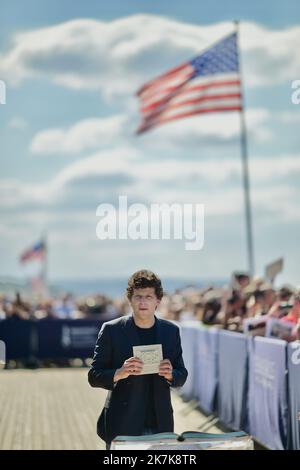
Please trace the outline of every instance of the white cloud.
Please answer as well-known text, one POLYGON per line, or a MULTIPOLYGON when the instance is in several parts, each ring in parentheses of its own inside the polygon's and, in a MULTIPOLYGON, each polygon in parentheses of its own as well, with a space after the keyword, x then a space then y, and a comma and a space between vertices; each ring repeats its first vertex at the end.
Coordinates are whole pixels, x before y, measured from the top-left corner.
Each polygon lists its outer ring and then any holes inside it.
POLYGON ((295 124, 299 124, 300 122, 300 107, 295 111, 285 111, 281 112, 278 116, 279 120, 280 120, 285 123, 295 124))
POLYGON ((26 183, 22 183, 15 179, 2 179, 0 182, 0 192, 1 208, 12 209, 16 207, 24 207, 29 206, 35 202, 40 203, 42 202, 45 190, 43 185, 35 185, 26 183))
POLYGON ((293 222, 300 221, 300 217, 297 200, 299 199, 299 190, 291 187, 287 184, 281 184, 283 183, 272 186, 271 188, 266 185, 265 187, 256 188, 252 193, 253 209, 253 214, 255 218, 255 208, 262 214, 266 211, 271 213, 271 221, 275 231, 277 226, 287 221, 293 222), (280 223, 277 217, 280 216, 280 223))
POLYGON ((27 128, 28 124, 26 120, 24 118, 17 116, 13 118, 8 122, 8 127, 17 130, 22 130, 26 128, 27 128))
POLYGON ((35 154, 40 154, 67 153, 74 154, 97 148, 101 148, 113 144, 121 138, 125 131, 128 124, 126 118, 120 114, 115 116, 104 118, 92 118, 81 120, 70 127, 66 129, 48 129, 41 131, 35 135, 31 143, 31 151, 35 154))
POLYGON ((99 175, 103 176, 107 176, 112 174, 127 173, 131 175, 133 174, 134 165, 138 163, 139 154, 135 149, 129 148, 118 148, 118 149, 103 151, 89 157, 80 160, 65 167, 53 180, 53 187, 63 187, 79 179, 82 179, 86 177, 99 175))
MULTIPOLYGON (((33 137, 30 147, 32 153, 41 155, 56 154, 77 154, 83 151, 102 149, 106 147, 114 147, 123 144, 139 147, 163 148, 168 147, 173 148, 179 145, 186 146, 209 145, 213 146, 236 140, 240 131, 240 115, 236 113, 222 113, 201 117, 196 117, 175 122, 156 130, 155 140, 152 133, 147 134, 141 137, 135 137, 131 116, 116 115, 105 118, 92 118, 79 121, 67 128, 46 129, 39 132, 33 137)), ((259 141, 265 141, 270 139, 272 135, 268 125, 271 115, 266 109, 259 108, 246 110, 247 129, 251 139, 259 141)))
MULTIPOLYGON (((108 22, 85 19, 74 20, 56 25, 17 34, 9 50, 2 53, 0 63, 0 74, 9 84, 16 84, 28 77, 44 77, 71 88, 92 89, 100 90, 104 96, 123 96, 132 95, 142 83, 169 68, 189 59, 218 39, 233 30, 233 25, 229 22, 216 24, 209 26, 198 26, 152 15, 135 15, 108 22)), ((240 26, 242 58, 246 86, 275 85, 300 75, 300 59, 296 45, 300 34, 300 26, 294 26, 281 31, 267 29, 255 23, 243 22, 240 26)))
MULTIPOLYGON (((47 211, 86 210, 93 211, 100 202, 115 202, 119 194, 127 194, 130 200, 145 202, 149 201, 164 202, 197 202, 205 204, 209 215, 219 215, 232 214, 242 211, 243 205, 241 163, 239 158, 210 159, 206 160, 201 158, 193 161, 180 160, 175 163, 171 160, 155 160, 131 147, 102 151, 68 165, 47 183, 35 184, 27 184, 16 181, 0 181, 0 194, 3 208, 10 211, 17 210, 43 210, 47 211)), ((298 185, 290 185, 290 178, 300 174, 300 159, 298 155, 283 155, 276 158, 267 158, 260 155, 250 159, 250 177, 252 196, 259 209, 271 211, 283 218, 298 218, 297 201, 299 197, 298 185)))

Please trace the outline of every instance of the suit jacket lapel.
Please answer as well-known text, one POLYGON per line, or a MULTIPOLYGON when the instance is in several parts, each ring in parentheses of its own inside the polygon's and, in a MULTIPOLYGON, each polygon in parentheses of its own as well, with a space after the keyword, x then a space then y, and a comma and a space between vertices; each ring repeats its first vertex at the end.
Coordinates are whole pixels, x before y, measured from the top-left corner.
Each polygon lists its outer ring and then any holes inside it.
POLYGON ((163 344, 163 332, 162 323, 160 319, 156 317, 156 340, 158 344, 163 344))
POLYGON ((166 335, 166 329, 164 328, 164 324, 162 320, 156 317, 157 320, 156 325, 156 340, 157 344, 162 344, 162 349, 163 359, 168 357, 167 351, 166 349, 168 342, 168 338, 166 335))
POLYGON ((131 315, 127 317, 126 318, 124 322, 124 328, 128 338, 131 346, 134 346, 139 345, 140 342, 137 330, 136 330, 134 322, 132 315, 131 315))

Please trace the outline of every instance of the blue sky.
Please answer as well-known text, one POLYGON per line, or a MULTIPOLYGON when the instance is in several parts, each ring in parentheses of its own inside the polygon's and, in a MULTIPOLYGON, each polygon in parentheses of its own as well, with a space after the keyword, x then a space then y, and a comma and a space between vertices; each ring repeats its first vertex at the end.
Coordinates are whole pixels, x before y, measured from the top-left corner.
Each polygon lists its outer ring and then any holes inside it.
POLYGON ((42 2, 6 1, 2 3, 0 35, 0 78, 7 84, 7 104, 0 106, 1 173, 0 180, 0 275, 23 277, 25 273, 18 263, 18 254, 46 230, 49 238, 49 273, 51 278, 86 278, 122 276, 142 267, 149 267, 162 275, 190 278, 225 278, 235 269, 245 269, 247 265, 238 124, 238 117, 234 113, 188 119, 158 129, 136 139, 134 132, 139 120, 135 91, 145 81, 188 59, 231 30, 231 19, 242 19, 240 30, 249 148, 256 272, 261 275, 266 264, 280 256, 285 257, 285 269, 279 280, 299 284, 298 238, 300 219, 298 206, 300 165, 299 139, 300 107, 291 103, 291 82, 300 78, 300 61, 296 46, 300 38, 300 8, 296 1, 278 2, 190 2, 145 1, 79 2, 64 1, 42 2), (115 201, 118 194, 126 194, 134 202, 196 202, 205 204, 205 247, 197 253, 185 251, 179 241, 99 241, 95 236, 97 204, 115 201))

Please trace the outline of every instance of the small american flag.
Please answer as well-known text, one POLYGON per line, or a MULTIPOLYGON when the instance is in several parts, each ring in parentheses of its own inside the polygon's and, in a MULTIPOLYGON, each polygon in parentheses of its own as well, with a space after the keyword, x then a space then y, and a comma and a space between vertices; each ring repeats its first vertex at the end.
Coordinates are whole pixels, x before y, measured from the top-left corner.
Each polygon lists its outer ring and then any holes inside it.
POLYGON ((43 241, 39 241, 30 248, 23 252, 20 257, 20 262, 22 263, 35 259, 42 259, 45 257, 46 247, 45 249, 45 244, 43 241))
POLYGON ((239 67, 237 41, 237 33, 235 32, 221 40, 192 60, 179 66, 152 80, 140 88, 136 95, 140 98, 140 109, 143 119, 136 133, 142 133, 161 124, 202 113, 213 112, 233 111, 242 109, 241 84, 239 74, 239 67))

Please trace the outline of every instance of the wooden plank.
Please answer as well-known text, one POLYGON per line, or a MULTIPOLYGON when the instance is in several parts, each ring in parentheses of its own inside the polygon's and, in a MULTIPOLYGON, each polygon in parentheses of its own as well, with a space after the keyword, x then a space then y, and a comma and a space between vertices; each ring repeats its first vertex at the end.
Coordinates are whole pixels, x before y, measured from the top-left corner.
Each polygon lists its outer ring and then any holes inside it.
MULTIPOLYGON (((87 378, 87 368, 68 368, 27 370, 0 370, 0 449, 4 450, 13 449, 32 449, 36 450, 65 449, 83 449, 87 450, 104 449, 105 445, 96 434, 96 422, 105 400, 107 391, 90 387, 87 378)), ((179 396, 173 393, 172 399, 175 416, 175 432, 179 433, 189 430, 195 430, 207 418, 195 409, 184 415, 179 412, 182 407, 182 402, 179 396)), ((221 432, 215 425, 209 432, 221 432)))

